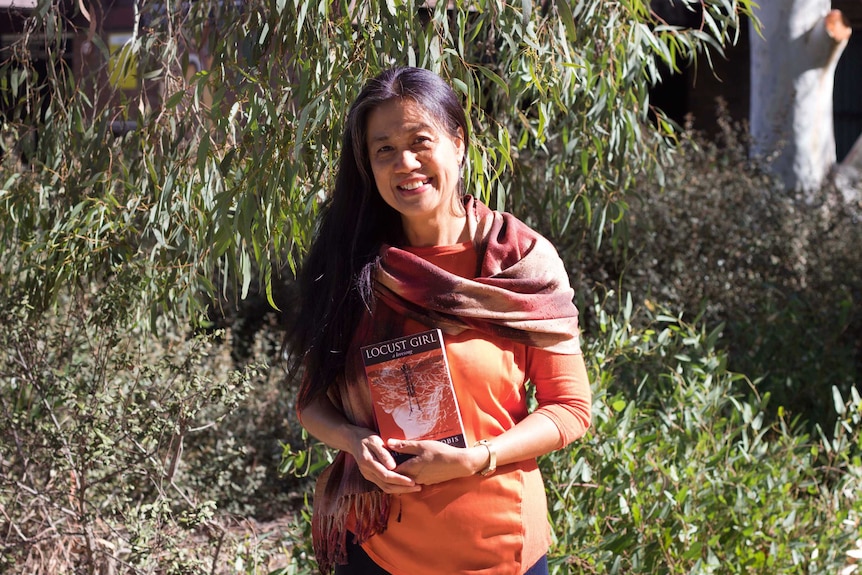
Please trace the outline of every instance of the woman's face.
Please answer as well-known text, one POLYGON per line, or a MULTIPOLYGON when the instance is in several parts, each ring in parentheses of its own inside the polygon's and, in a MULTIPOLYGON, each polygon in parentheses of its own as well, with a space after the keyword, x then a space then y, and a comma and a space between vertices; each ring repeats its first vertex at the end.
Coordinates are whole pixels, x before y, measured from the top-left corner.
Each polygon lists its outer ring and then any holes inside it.
POLYGON ((460 208, 458 191, 461 160, 464 155, 464 140, 460 127, 458 136, 454 137, 434 119, 430 118, 424 109, 411 99, 392 99, 375 108, 367 117, 367 145, 370 162, 377 188, 385 202, 400 213, 407 237, 413 245, 417 235, 426 238, 419 243, 430 244, 445 241, 445 231, 442 239, 428 239, 428 232, 452 227, 463 220, 464 214, 460 208))

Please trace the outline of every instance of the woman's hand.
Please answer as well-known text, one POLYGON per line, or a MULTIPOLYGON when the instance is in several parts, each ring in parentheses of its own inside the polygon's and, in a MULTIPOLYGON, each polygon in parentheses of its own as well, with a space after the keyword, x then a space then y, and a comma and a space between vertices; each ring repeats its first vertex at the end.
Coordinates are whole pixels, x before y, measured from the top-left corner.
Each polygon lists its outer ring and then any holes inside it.
POLYGON ((472 475, 485 468, 488 462, 488 452, 485 447, 475 448, 459 448, 434 440, 415 441, 399 440, 389 440, 388 445, 391 450, 415 456, 397 466, 393 471, 413 479, 417 485, 430 485, 461 477, 472 475))
MULTIPOLYGON (((483 446, 460 448, 451 446, 438 441, 423 441, 389 440, 388 445, 393 451, 411 454, 416 456, 396 467, 395 472, 411 478, 419 485, 429 485, 460 477, 465 477, 479 472, 488 466, 490 457, 488 449, 483 446)), ((559 430, 554 422, 548 417, 540 413, 531 413, 512 428, 499 435, 489 438, 496 453, 496 464, 498 468, 513 463, 537 457, 561 447, 562 441, 559 430)))
POLYGON ((363 476, 387 493, 404 493, 420 491, 421 487, 417 485, 413 479, 393 470, 396 466, 381 437, 373 430, 349 423, 342 413, 336 409, 327 396, 322 396, 309 403, 300 413, 301 423, 312 435, 330 447, 346 452, 354 457, 363 476))
POLYGON ((386 493, 395 494, 415 492, 420 491, 421 487, 410 477, 396 470, 396 465, 391 453, 387 450, 381 437, 370 430, 366 430, 367 433, 357 433, 356 441, 350 452, 354 457, 361 473, 365 478, 378 486, 386 493))

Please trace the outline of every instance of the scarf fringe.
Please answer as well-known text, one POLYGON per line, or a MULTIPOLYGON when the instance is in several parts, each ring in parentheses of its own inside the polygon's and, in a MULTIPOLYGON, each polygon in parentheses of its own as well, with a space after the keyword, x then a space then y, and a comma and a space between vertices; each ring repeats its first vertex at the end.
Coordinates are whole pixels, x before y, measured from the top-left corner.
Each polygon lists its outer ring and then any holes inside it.
POLYGON ((381 491, 346 495, 338 498, 331 514, 315 509, 312 522, 313 548, 321 575, 328 575, 333 572, 335 565, 343 565, 347 563, 347 520, 352 515, 355 519, 353 527, 354 542, 360 544, 373 536, 386 530, 390 508, 390 497, 381 491))

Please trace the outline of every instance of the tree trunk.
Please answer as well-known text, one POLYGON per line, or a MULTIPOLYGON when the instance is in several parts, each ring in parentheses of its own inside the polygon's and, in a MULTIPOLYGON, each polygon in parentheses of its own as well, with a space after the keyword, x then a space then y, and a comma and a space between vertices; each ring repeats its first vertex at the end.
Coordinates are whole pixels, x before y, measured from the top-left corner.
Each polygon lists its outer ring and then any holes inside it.
POLYGON ((770 159, 772 169, 789 189, 805 193, 808 197, 822 186, 836 162, 832 104, 835 66, 848 41, 851 31, 840 11, 831 9, 831 0, 770 0, 763 2, 756 13, 762 24, 762 37, 752 30, 751 39, 751 97, 750 122, 753 141, 752 155, 770 159))

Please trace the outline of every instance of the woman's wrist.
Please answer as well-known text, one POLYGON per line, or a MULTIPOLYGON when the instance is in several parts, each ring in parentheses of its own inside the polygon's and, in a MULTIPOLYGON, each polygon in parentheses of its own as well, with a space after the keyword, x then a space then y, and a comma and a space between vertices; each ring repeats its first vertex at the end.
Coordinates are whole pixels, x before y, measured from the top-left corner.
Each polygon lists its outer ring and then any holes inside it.
POLYGON ((474 447, 485 450, 487 456, 483 458, 484 464, 475 472, 483 476, 487 476, 493 474, 497 466, 497 456, 496 447, 488 440, 484 439, 477 442, 474 447))
POLYGON ((491 473, 486 471, 495 466, 495 453, 493 445, 487 442, 484 441, 476 443, 465 450, 468 457, 467 469, 469 475, 475 475, 484 473, 488 475, 491 473))
POLYGON ((372 430, 359 426, 351 425, 349 429, 348 433, 351 438, 349 442, 350 447, 348 451, 353 457, 357 459, 361 456, 364 449, 366 439, 371 436, 377 434, 372 430))
POLYGON ((487 466, 489 457, 488 451, 484 446, 478 445, 474 445, 465 449, 467 475, 476 475, 487 466))

